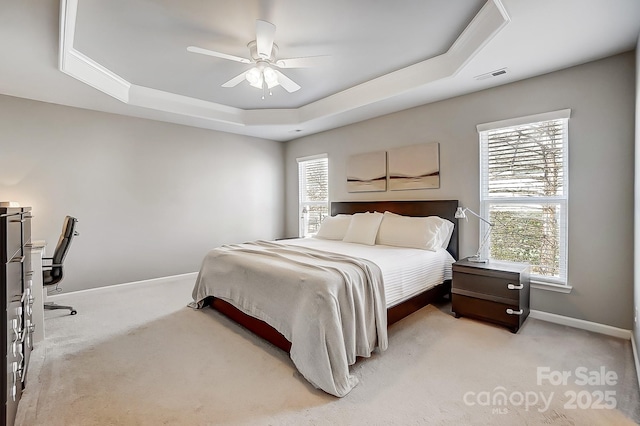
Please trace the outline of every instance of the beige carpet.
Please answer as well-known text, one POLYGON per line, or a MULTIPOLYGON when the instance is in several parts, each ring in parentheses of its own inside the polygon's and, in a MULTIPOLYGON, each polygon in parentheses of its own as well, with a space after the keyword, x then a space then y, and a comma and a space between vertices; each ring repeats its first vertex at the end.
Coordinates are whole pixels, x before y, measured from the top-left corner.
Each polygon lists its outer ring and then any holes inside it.
POLYGON ((74 304, 79 314, 71 317, 63 311, 46 311, 46 338, 33 352, 27 387, 19 406, 17 425, 27 426, 48 425, 361 425, 614 425, 635 424, 640 418, 639 393, 630 342, 530 319, 516 336, 504 329, 468 319, 454 319, 448 312, 448 306, 427 307, 391 327, 389 349, 351 367, 361 383, 346 397, 338 399, 313 388, 297 373, 287 355, 209 309, 198 311, 188 308, 193 280, 179 279, 159 284, 138 284, 56 297, 56 301, 74 304), (592 376, 602 368, 617 375, 616 385, 576 385, 576 369, 582 367, 592 376), (551 377, 564 371, 572 373, 566 384, 538 383, 537 369, 547 367, 551 377), (616 404, 616 409, 592 408, 616 404))

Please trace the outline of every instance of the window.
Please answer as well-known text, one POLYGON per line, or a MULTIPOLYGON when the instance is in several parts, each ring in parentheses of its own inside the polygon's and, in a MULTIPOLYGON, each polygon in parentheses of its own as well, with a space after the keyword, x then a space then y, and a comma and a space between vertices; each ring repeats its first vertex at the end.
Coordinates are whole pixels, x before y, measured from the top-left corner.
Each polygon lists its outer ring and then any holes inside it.
MULTIPOLYGON (((567 285, 567 265, 568 129, 569 109, 532 116, 479 125, 480 146, 481 214, 494 224, 484 255, 495 259, 526 262, 531 264, 532 282, 567 285)), ((487 225, 482 223, 481 235, 485 234, 487 225)))
POLYGON ((323 218, 329 214, 328 179, 328 159, 326 154, 322 154, 317 156, 307 157, 297 159, 298 163, 299 187, 299 236, 307 236, 316 233, 323 218))

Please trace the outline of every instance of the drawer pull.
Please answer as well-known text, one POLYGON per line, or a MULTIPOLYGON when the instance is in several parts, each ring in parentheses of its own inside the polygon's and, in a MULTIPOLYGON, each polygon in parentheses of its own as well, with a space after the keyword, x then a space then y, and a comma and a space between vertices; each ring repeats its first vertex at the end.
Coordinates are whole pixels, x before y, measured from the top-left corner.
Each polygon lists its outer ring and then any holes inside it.
POLYGON ((517 311, 515 311, 512 309, 511 308, 507 308, 506 311, 507 314, 512 315, 521 315, 523 314, 523 310, 521 309, 517 311))
POLYGON ((24 223, 25 221, 25 219, 14 219, 9 221, 12 223, 24 223))
POLYGON ((12 258, 10 261, 10 263, 23 263, 24 259, 24 256, 19 256, 12 258))
POLYGON ((516 285, 512 284, 508 284, 508 289, 513 290, 519 290, 524 288, 524 285, 522 284, 516 285))
POLYGON ((32 324, 30 320, 28 318, 26 321, 26 326, 25 328, 27 332, 26 344, 29 349, 32 350, 33 348, 32 334, 34 333, 35 329, 35 324, 32 324))
POLYGON ((11 322, 12 326, 12 330, 14 334, 15 338, 14 337, 14 342, 18 342, 21 338, 22 331, 20 328, 20 324, 19 324, 17 319, 13 318, 11 322))
POLYGON ((12 377, 13 377, 12 384, 9 390, 9 393, 12 399, 12 401, 16 401, 17 391, 17 375, 19 368, 18 363, 15 361, 11 363, 12 377))

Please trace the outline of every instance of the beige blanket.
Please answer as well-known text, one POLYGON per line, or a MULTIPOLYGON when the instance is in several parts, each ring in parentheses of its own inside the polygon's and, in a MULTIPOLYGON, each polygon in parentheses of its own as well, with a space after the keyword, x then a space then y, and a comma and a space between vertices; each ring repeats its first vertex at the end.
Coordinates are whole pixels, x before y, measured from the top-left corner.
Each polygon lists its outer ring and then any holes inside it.
POLYGON ((372 262, 358 258, 275 242, 258 241, 251 243, 224 246, 210 251, 204 259, 193 291, 194 307, 201 307, 206 296, 214 296, 226 300, 247 314, 265 321, 286 337, 292 343, 290 357, 303 376, 316 387, 339 397, 346 395, 357 383, 357 378, 349 374, 349 366, 356 362, 356 356, 369 357, 376 347, 384 351, 387 347, 386 308, 381 270, 372 262))

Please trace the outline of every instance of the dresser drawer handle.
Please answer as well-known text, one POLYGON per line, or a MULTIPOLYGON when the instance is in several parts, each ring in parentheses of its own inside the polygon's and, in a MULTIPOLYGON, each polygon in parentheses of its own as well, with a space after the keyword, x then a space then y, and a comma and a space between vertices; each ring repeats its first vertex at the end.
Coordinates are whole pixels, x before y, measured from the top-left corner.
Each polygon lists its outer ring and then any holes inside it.
POLYGON ((18 363, 15 361, 11 363, 12 375, 13 379, 12 381, 12 385, 10 388, 9 392, 13 401, 16 401, 17 391, 17 375, 19 368, 18 363))
MULTIPOLYGON (((14 342, 18 342, 21 339, 22 331, 20 328, 21 324, 19 323, 17 319, 13 318, 11 321, 12 330, 15 336, 13 340, 14 342)), ((15 357, 15 352, 14 355, 15 357)))
POLYGON ((523 314, 523 310, 521 309, 517 311, 515 311, 512 309, 511 308, 507 308, 506 311, 507 314, 512 315, 521 315, 523 314))
POLYGON ((27 287, 23 293, 22 293, 20 301, 22 303, 24 303, 24 301, 29 299, 31 296, 31 288, 29 288, 27 287))
POLYGON ((25 219, 14 219, 9 221, 12 223, 24 223, 25 221, 25 219))
POLYGON ((508 289, 513 290, 519 290, 524 288, 524 285, 522 284, 516 285, 512 284, 508 284, 508 289))

